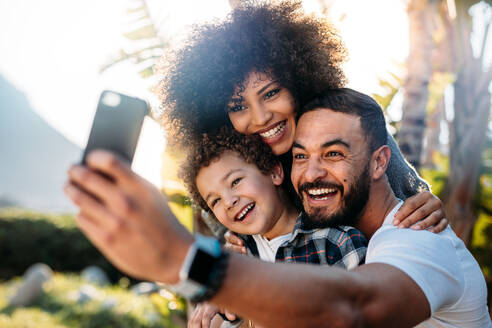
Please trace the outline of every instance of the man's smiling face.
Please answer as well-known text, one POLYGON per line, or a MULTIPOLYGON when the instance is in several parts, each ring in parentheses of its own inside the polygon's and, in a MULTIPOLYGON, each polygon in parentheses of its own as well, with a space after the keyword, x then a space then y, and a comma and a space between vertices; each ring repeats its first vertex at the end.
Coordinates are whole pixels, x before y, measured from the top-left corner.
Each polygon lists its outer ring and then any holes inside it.
POLYGON ((318 227, 345 225, 356 225, 357 221, 367 202, 370 188, 370 155, 368 143, 360 124, 360 120, 358 116, 337 112, 327 109, 316 109, 302 115, 298 122, 292 151, 293 155, 293 161, 291 177, 293 184, 303 203, 304 209, 310 219, 305 223, 309 226, 318 227))

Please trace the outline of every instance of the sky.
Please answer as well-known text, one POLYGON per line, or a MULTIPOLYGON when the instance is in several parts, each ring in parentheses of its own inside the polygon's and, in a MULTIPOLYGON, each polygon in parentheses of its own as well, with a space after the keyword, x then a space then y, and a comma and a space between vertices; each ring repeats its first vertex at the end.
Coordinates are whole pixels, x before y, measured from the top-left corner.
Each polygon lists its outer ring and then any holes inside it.
MULTIPOLYGON (((77 145, 84 148, 89 133, 99 94, 105 88, 144 98, 155 104, 156 100, 149 91, 149 81, 141 80, 132 64, 117 65, 101 74, 99 69, 118 53, 119 49, 127 47, 129 42, 121 34, 129 29, 127 11, 133 0, 44 0, 0 0, 0 73, 26 94, 35 111, 56 129, 77 145)), ((383 77, 404 61, 408 51, 408 29, 404 1, 390 0, 337 0, 333 6, 332 15, 349 51, 350 60, 344 68, 349 80, 349 86, 366 93, 381 92, 377 84, 378 77, 383 77)), ((186 36, 186 26, 216 18, 224 18, 230 9, 227 0, 182 0, 178 1, 148 0, 152 17, 161 18, 167 33, 181 37, 186 36)), ((165 144, 164 133, 156 123, 149 119, 145 123, 135 158, 133 169, 156 185, 161 186, 161 154, 165 144)), ((315 11, 319 9, 317 0, 305 0, 304 5, 307 12, 315 11)))

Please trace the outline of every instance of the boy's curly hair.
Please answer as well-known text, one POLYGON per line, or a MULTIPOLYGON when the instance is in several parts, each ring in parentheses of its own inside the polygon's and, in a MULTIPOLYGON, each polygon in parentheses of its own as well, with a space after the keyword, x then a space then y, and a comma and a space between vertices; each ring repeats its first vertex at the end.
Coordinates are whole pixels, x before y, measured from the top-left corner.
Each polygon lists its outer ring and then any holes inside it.
POLYGON ((345 61, 346 55, 345 49, 335 29, 324 20, 304 14, 300 1, 285 1, 278 4, 247 2, 231 12, 226 20, 193 27, 191 35, 182 48, 163 57, 160 71, 163 77, 158 89, 164 110, 163 123, 168 133, 168 139, 171 145, 185 146, 200 139, 202 134, 212 132, 225 125, 230 125, 226 107, 234 91, 235 85, 241 87, 248 73, 252 71, 262 72, 274 78, 292 93, 298 107, 303 105, 314 95, 327 88, 338 88, 344 86, 345 78, 340 66, 345 61))
POLYGON ((193 145, 193 147, 189 147, 186 162, 182 164, 178 176, 182 179, 191 196, 192 200, 203 209, 211 213, 207 204, 198 191, 196 183, 196 177, 201 169, 210 165, 213 161, 217 160, 225 153, 232 152, 248 163, 256 165, 261 172, 268 175, 279 162, 269 146, 257 135, 250 135, 246 136, 241 134, 229 127, 222 127, 217 134, 203 134, 201 140, 193 145))

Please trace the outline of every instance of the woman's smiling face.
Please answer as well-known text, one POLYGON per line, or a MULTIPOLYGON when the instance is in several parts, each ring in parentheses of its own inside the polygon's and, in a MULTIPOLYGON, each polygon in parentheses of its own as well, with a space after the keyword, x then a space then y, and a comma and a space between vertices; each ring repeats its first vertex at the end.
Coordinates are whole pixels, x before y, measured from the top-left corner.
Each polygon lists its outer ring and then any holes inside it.
POLYGON ((291 93, 272 77, 266 74, 253 71, 247 75, 242 87, 237 86, 231 99, 228 105, 228 115, 235 129, 239 132, 245 134, 259 134, 263 139, 272 149, 275 154, 278 155, 288 152, 292 146, 294 140, 295 126, 295 102, 291 93))

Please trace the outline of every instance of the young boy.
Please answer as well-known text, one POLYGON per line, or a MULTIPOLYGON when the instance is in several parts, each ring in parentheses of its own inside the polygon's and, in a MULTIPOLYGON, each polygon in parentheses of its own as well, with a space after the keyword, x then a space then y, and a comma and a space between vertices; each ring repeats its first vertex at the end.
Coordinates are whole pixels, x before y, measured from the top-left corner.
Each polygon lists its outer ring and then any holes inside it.
MULTIPOLYGON (((361 232, 354 228, 345 226, 321 229, 304 229, 303 224, 303 214, 299 212, 291 202, 283 188, 284 173, 280 163, 267 144, 257 135, 245 136, 229 128, 223 128, 217 135, 205 135, 199 144, 194 146, 181 170, 180 175, 187 187, 193 200, 203 209, 211 213, 228 229, 239 234, 244 241, 249 253, 267 261, 301 262, 336 266, 351 269, 364 262, 367 242, 361 232)), ((212 313, 211 317, 219 311, 211 305, 196 308, 191 319, 201 322, 205 312, 212 313)), ((233 327, 225 322, 222 326, 233 327)), ((239 323, 232 326, 238 327, 239 323)))

